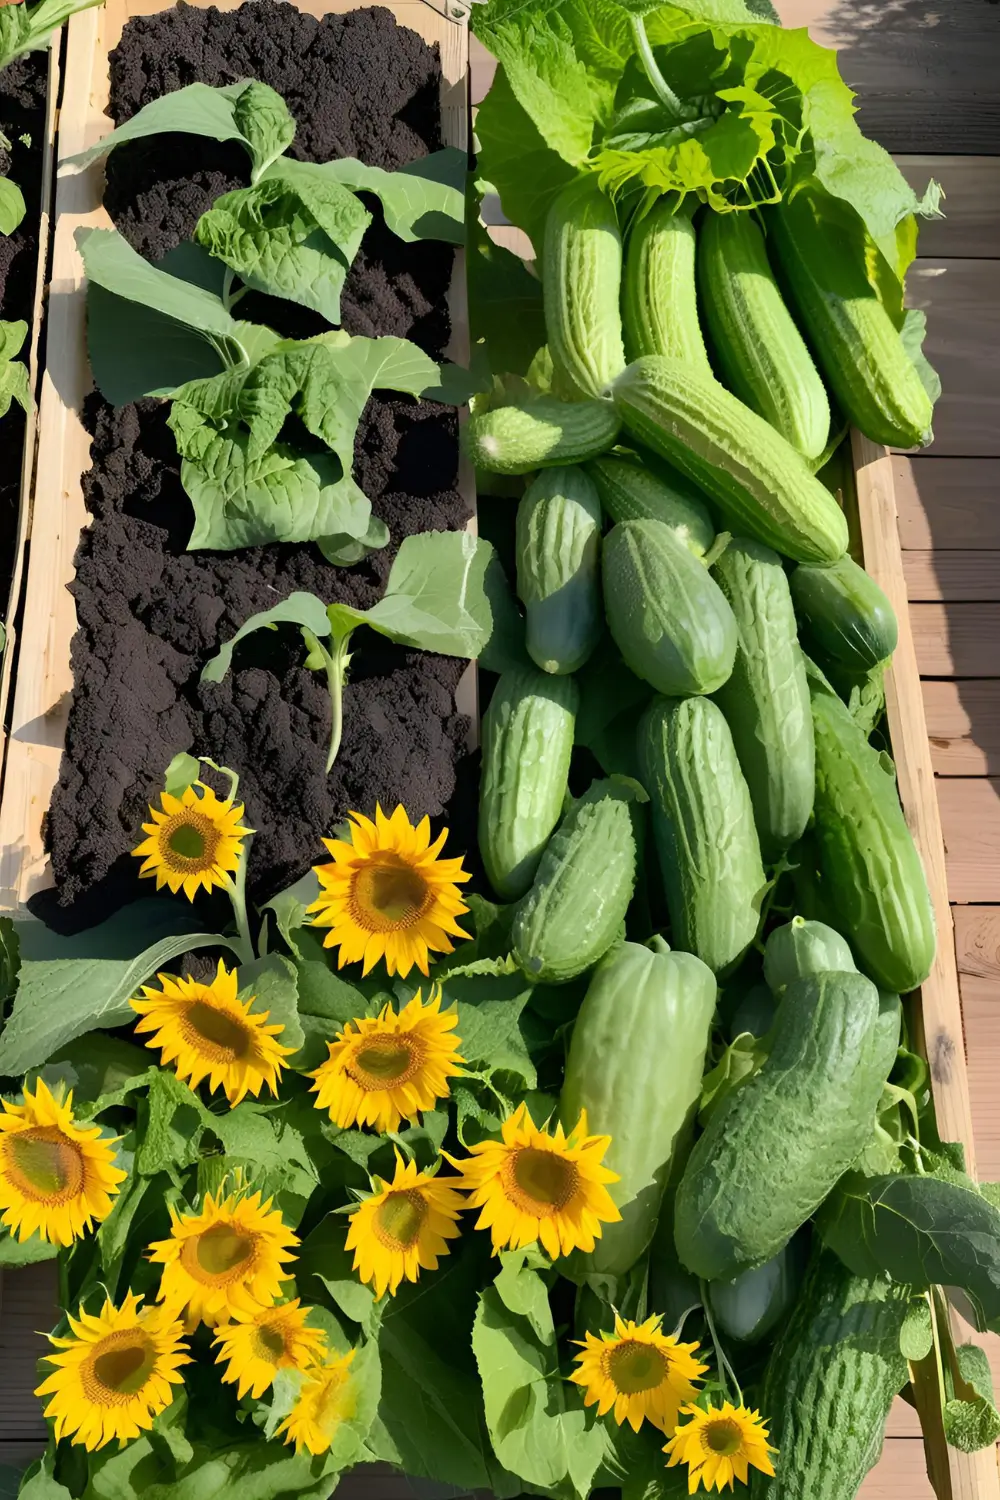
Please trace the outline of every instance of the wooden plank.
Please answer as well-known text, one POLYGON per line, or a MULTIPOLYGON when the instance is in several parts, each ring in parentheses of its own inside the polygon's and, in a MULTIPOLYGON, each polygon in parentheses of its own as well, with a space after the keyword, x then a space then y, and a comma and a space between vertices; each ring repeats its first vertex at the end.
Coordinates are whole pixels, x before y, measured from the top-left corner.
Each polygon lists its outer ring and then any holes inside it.
POLYGON ((925 713, 935 776, 981 776, 1000 773, 1000 680, 925 680, 922 685, 925 713))
POLYGON ((982 604, 958 603, 948 604, 927 603, 913 605, 910 611, 910 621, 921 677, 996 678, 1000 665, 1000 605, 994 603, 982 604))
POLYGON ((910 601, 970 601, 979 602, 1000 600, 1000 550, 955 550, 937 552, 909 550, 903 556, 904 576, 910 601))
POLYGON ((947 854, 948 885, 952 900, 958 903, 988 903, 1000 900, 1000 777, 976 777, 972 778, 941 778, 936 785, 947 854))
POLYGON ((927 1475, 923 1444, 917 1437, 894 1437, 886 1440, 881 1459, 864 1481, 858 1493, 858 1500, 934 1500, 934 1493, 927 1475))
POLYGON ((1000 1054, 1000 980, 964 975, 961 982, 962 1001, 969 1066, 970 1093, 977 1148, 977 1163, 980 1176, 987 1181, 1000 1181, 1000 1092, 997 1088, 997 1059, 1000 1054))
POLYGON ((935 549, 1000 548, 1000 460, 983 458, 906 457, 894 454, 892 461, 901 544, 904 549, 935 549))
POLYGON ((945 219, 920 221, 919 256, 946 256, 951 258, 996 257, 1000 252, 1000 156, 900 155, 895 160, 915 191, 922 194, 930 178, 937 180, 943 187, 945 219))
POLYGON ((37 1361, 50 1347, 42 1331, 54 1328, 59 1314, 56 1295, 56 1273, 53 1261, 5 1272, 1 1284, 0 1319, 0 1439, 21 1442, 37 1442, 39 1451, 46 1444, 47 1432, 40 1405, 33 1392, 37 1383, 37 1361))
POLYGON ((1000 455, 1000 365, 995 352, 1000 343, 1000 260, 927 259, 915 261, 907 279, 907 305, 926 311, 929 325, 924 351, 941 376, 943 392, 935 410, 934 425, 935 440, 928 452, 940 456, 974 456, 995 457, 1000 455))
POLYGON ((1000 906, 985 906, 967 905, 954 908, 957 963, 962 976, 985 979, 1000 985, 1000 906))
MULTIPOLYGON (((59 769, 72 685, 69 650, 76 624, 75 607, 68 591, 80 530, 87 522, 81 479, 90 462, 90 439, 79 416, 92 381, 86 353, 84 274, 74 235, 82 227, 109 227, 110 220, 102 205, 103 163, 84 171, 66 170, 58 178, 46 369, 43 375, 39 419, 41 437, 35 487, 36 533, 46 544, 31 552, 26 586, 20 657, 14 694, 6 778, 0 808, 0 910, 22 911, 29 896, 51 883, 41 829, 59 769)), ((61 112, 58 151, 60 164, 102 138, 112 127, 105 110, 109 91, 107 59, 129 17, 162 11, 164 0, 109 0, 106 5, 72 16, 68 29, 66 89, 61 112)), ((389 7, 400 21, 440 48, 443 142, 465 149, 468 144, 468 30, 465 24, 447 17, 427 0, 393 0, 389 7)), ((464 365, 468 362, 468 328, 462 255, 457 257, 451 300, 453 336, 447 353, 464 365)), ((297 0, 300 9, 316 16, 355 9, 357 0, 297 0)), ((456 698, 459 710, 476 715, 475 676, 473 668, 464 677, 456 698)), ((463 459, 458 480, 474 515, 475 489, 471 466, 463 459)), ((218 0, 220 10, 235 10, 240 0, 218 0)))

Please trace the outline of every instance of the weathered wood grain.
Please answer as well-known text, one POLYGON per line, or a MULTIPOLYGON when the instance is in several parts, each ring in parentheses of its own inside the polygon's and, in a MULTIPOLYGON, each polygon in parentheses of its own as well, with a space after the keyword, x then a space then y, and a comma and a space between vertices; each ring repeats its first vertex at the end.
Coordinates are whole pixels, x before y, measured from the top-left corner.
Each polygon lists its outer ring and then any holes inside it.
POLYGON ((928 451, 935 456, 992 457, 1000 456, 1000 362, 995 355, 1000 342, 1000 260, 924 259, 914 263, 907 279, 907 304, 927 312, 928 324, 925 352, 942 379, 943 391, 934 414, 935 441, 928 451))
POLYGON ((994 905, 979 906, 967 905, 954 908, 957 962, 962 978, 983 978, 996 985, 1000 996, 1000 906, 994 905))
POLYGON ((945 192, 944 219, 921 219, 918 252, 920 256, 946 256, 950 258, 995 257, 1000 253, 1000 156, 979 156, 901 155, 895 160, 915 191, 922 194, 931 178, 939 182, 945 192))
POLYGON ((1000 459, 976 458, 906 457, 895 454, 892 459, 901 545, 905 549, 961 550, 973 548, 1000 549, 1000 459))
POLYGON ((977 777, 973 778, 938 778, 937 793, 946 852, 948 887, 952 901, 959 903, 979 903, 995 901, 1000 890, 1000 777, 977 777))
POLYGON ((926 677, 992 678, 1000 674, 1000 605, 960 603, 950 604, 927 603, 911 605, 910 616, 920 675, 926 677))
POLYGON ((935 776, 980 776, 1000 773, 1000 680, 925 680, 922 684, 925 714, 935 776))
POLYGON ((1000 600, 1000 550, 954 550, 937 552, 908 550, 902 557, 908 597, 911 602, 941 601, 946 602, 980 602, 1000 600))
POLYGON ((905 1500, 934 1500, 934 1493, 927 1475, 923 1444, 918 1437, 894 1437, 887 1439, 879 1463, 866 1479, 859 1490, 857 1500, 905 1500))

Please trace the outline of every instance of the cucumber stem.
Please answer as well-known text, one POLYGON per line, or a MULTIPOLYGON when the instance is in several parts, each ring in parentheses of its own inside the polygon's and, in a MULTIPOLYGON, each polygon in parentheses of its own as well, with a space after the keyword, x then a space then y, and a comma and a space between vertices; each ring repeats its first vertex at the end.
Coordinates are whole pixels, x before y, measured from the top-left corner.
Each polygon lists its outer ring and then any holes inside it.
POLYGON ((682 103, 665 80, 656 62, 642 16, 634 13, 630 18, 630 28, 635 46, 644 70, 653 89, 660 101, 676 119, 680 120, 684 112, 682 103))
POLYGON ((718 1336, 710 1306, 707 1283, 701 1279, 699 1283, 702 1300, 702 1308, 713 1344, 721 1380, 727 1397, 735 1395, 735 1405, 743 1406, 743 1395, 736 1374, 723 1349, 718 1336), (730 1380, 733 1385, 730 1391, 730 1380))

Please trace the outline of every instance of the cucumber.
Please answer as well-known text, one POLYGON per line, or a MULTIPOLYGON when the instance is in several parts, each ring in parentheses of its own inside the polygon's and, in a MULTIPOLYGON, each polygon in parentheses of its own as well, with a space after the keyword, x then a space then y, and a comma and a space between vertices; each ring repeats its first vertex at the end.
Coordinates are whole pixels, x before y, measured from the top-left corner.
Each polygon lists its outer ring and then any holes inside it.
POLYGON ((675 1235, 680 1260, 692 1272, 707 1280, 730 1280, 774 1257, 815 1211, 868 1142, 883 1085, 884 1039, 879 1033, 879 991, 859 973, 828 973, 809 976, 789 984, 776 1012, 771 1049, 760 1070, 729 1095, 711 1117, 689 1158, 676 1196, 675 1235))
POLYGON ((605 954, 619 935, 635 885, 636 847, 630 804, 635 794, 630 786, 610 779, 596 782, 571 808, 544 850, 533 884, 515 910, 512 927, 512 953, 528 978, 538 983, 562 984, 589 969, 605 954))
POLYGON ((749 989, 736 1006, 728 1028, 728 1036, 730 1041, 747 1032, 758 1038, 764 1037, 770 1030, 773 1023, 776 1006, 775 997, 766 984, 756 984, 749 989))
POLYGON ((756 1344, 767 1338, 787 1317, 795 1302, 805 1271, 805 1253, 801 1235, 797 1236, 772 1259, 730 1281, 716 1281, 708 1284, 709 1303, 718 1328, 727 1336, 747 1344, 756 1344))
POLYGON ((618 523, 605 538, 602 566, 604 605, 610 633, 630 670, 665 695, 712 693, 726 681, 732 671, 737 642, 737 628, 731 607, 709 572, 661 521, 641 520, 618 523))
POLYGON ((803 185, 766 216, 768 234, 797 314, 837 402, 849 420, 874 442, 907 449, 931 442, 932 402, 894 324, 869 280, 864 251, 851 252, 860 227, 854 210, 818 187, 803 185))
POLYGON ((809 672, 816 745, 815 841, 823 904, 829 909, 831 923, 849 939, 861 968, 882 988, 902 995, 915 988, 928 976, 935 956, 936 939, 934 913, 921 861, 903 815, 891 761, 872 747, 845 706, 810 663, 809 672))
POLYGON ((806 976, 826 972, 858 972, 848 943, 838 932, 823 923, 796 916, 790 922, 774 929, 768 937, 764 951, 764 973, 767 984, 775 995, 782 994, 787 985, 806 976))
POLYGON ((662 197, 644 214, 637 214, 628 237, 622 293, 623 322, 626 351, 630 363, 644 355, 660 355, 683 360, 710 377, 711 369, 699 323, 696 293, 696 237, 690 209, 678 207, 673 197, 662 197))
POLYGON ((554 397, 539 394, 522 402, 492 407, 470 417, 464 428, 465 449, 474 467, 502 475, 523 475, 540 468, 573 464, 595 457, 613 447, 619 435, 621 423, 611 403, 603 400, 562 401, 554 397))
POLYGON ((621 1222, 606 1225, 594 1251, 583 1258, 587 1271, 623 1276, 647 1249, 654 1231, 675 1146, 697 1107, 716 998, 715 976, 692 954, 670 952, 663 940, 654 938, 649 947, 627 942, 612 951, 596 968, 574 1025, 559 1108, 564 1127, 571 1130, 585 1108, 590 1132, 612 1137, 603 1163, 620 1177, 608 1190, 622 1214, 621 1222))
POLYGON ((795 610, 807 636, 807 646, 822 658, 858 672, 867 672, 893 655, 898 639, 898 625, 891 603, 869 574, 846 555, 828 567, 801 565, 793 570, 789 581, 795 610))
POLYGON ((803 834, 812 811, 815 781, 813 728, 807 681, 787 579, 778 556, 760 543, 739 539, 731 542, 712 571, 736 618, 738 641, 732 674, 715 696, 726 718, 750 792, 763 858, 774 863, 803 834))
POLYGON ((661 474, 638 462, 611 454, 592 460, 585 469, 596 485, 602 506, 614 523, 645 519, 658 521, 668 526, 677 538, 698 558, 703 558, 714 545, 716 532, 706 506, 686 480, 678 474, 661 474))
POLYGON ((766 883, 748 789, 739 765, 729 728, 719 708, 707 699, 694 697, 683 700, 656 699, 645 714, 638 731, 639 754, 650 802, 655 840, 676 947, 692 952, 717 974, 733 969, 755 937, 766 883))
POLYGON ((769 1418, 771 1441, 778 1450, 774 1479, 755 1471, 751 1487, 752 1500, 854 1500, 864 1479, 880 1458, 890 1406, 908 1380, 907 1363, 900 1351, 900 1335, 910 1297, 909 1287, 885 1280, 855 1277, 829 1249, 816 1252, 793 1315, 769 1357, 760 1406, 769 1418))
POLYGON ((568 674, 585 665, 600 639, 604 625, 600 585, 601 506, 595 486, 582 470, 573 466, 543 470, 529 486, 518 507, 516 525, 517 590, 526 612, 526 648, 533 661, 548 674, 568 674))
POLYGON ((598 396, 625 366, 619 305, 622 273, 622 243, 614 204, 600 189, 595 175, 587 175, 568 185, 555 199, 546 219, 541 267, 548 348, 555 366, 583 395, 598 396))
POLYGON ((629 366, 612 386, 612 397, 623 422, 635 439, 683 472, 716 503, 732 533, 752 537, 795 561, 833 563, 847 550, 848 524, 834 497, 813 474, 800 454, 762 419, 716 381, 683 362, 648 355, 629 366))
POLYGON ((478 841, 487 876, 496 893, 505 901, 516 900, 529 889, 545 847, 563 812, 580 694, 573 678, 555 678, 526 669, 507 671, 500 677, 482 722, 482 771, 480 791, 478 841))
POLYGON ((727 387, 782 435, 807 461, 820 458, 829 439, 830 409, 825 387, 804 341, 785 304, 769 263, 762 232, 749 212, 708 213, 702 219, 698 237, 698 279, 702 309, 722 377, 727 387))

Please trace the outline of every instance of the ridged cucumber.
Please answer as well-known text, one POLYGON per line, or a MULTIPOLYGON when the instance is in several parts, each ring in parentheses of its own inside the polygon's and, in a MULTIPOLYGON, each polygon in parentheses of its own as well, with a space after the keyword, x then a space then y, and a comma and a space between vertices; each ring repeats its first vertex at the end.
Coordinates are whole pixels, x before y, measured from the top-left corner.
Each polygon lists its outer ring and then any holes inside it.
POLYGON ((594 484, 579 467, 559 467, 542 471, 531 483, 518 506, 516 524, 517 592, 526 609, 526 650, 536 664, 548 674, 569 674, 584 665, 600 640, 604 626, 600 580, 601 504, 594 484))
POLYGON ((682 700, 656 699, 640 723, 638 742, 646 789, 650 798, 655 841, 669 909, 675 946, 694 953, 717 974, 734 967, 755 937, 766 883, 749 793, 724 715, 714 703, 700 696, 682 700))
POLYGON ((505 672, 499 679, 482 722, 482 772, 480 790, 478 844, 490 883, 502 900, 516 900, 529 889, 545 847, 562 814, 567 788, 579 694, 573 678, 556 678, 526 669, 505 672))
POLYGON ((620 307, 622 267, 622 243, 614 204, 600 189, 595 175, 587 175, 570 184, 555 198, 546 220, 541 262, 545 318, 549 349, 555 366, 585 395, 598 396, 625 366, 620 307))
POLYGON ((717 213, 708 211, 700 224, 698 239, 698 278, 702 309, 724 384, 768 423, 808 460, 819 459, 829 439, 830 409, 825 387, 805 343, 784 302, 768 260, 763 234, 748 212, 717 213))
POLYGON ((471 416, 463 431, 466 450, 474 466, 489 472, 508 475, 527 474, 539 468, 574 464, 595 457, 613 447, 619 435, 621 423, 612 403, 602 400, 562 401, 546 395, 539 395, 522 403, 497 406, 471 416))
POLYGON ((806 976, 827 972, 858 972, 848 942, 832 928, 820 922, 806 919, 797 915, 791 921, 776 928, 769 934, 764 951, 764 973, 766 982, 775 995, 782 994, 787 985, 806 976))
POLYGON ((717 504, 733 534, 750 535, 795 561, 832 563, 847 550, 848 522, 833 496, 811 472, 800 454, 762 419, 716 381, 680 361, 649 356, 630 365, 612 386, 613 401, 625 425, 637 440, 682 471, 717 504))
POLYGON ((715 528, 705 504, 685 478, 678 474, 664 475, 636 461, 608 453, 592 461, 585 467, 597 488, 603 508, 614 523, 635 520, 656 520, 668 526, 679 540, 697 557, 704 557, 715 541, 715 528))
POLYGON ((605 608, 609 629, 627 665, 634 673, 668 696, 714 692, 731 674, 738 634, 731 607, 709 572, 661 521, 639 520, 617 524, 605 538, 602 569, 605 608))
POLYGON ((637 215, 628 236, 622 292, 623 325, 626 351, 630 362, 646 354, 682 359, 708 375, 712 374, 698 318, 696 290, 696 236, 690 210, 683 206, 677 209, 674 199, 664 196, 645 214, 637 215))
POLYGON ((891 603, 874 579, 846 554, 835 563, 826 567, 800 565, 791 573, 790 586, 795 609, 807 639, 807 650, 815 647, 818 655, 855 671, 867 672, 891 656, 897 645, 898 625, 891 603))
POLYGON ((734 614, 739 638, 732 675, 716 694, 716 700, 725 715, 750 792, 763 858, 774 862, 802 835, 812 811, 814 790, 814 740, 808 686, 787 579, 779 557, 760 543, 740 539, 732 541, 715 566, 713 573, 734 614))

